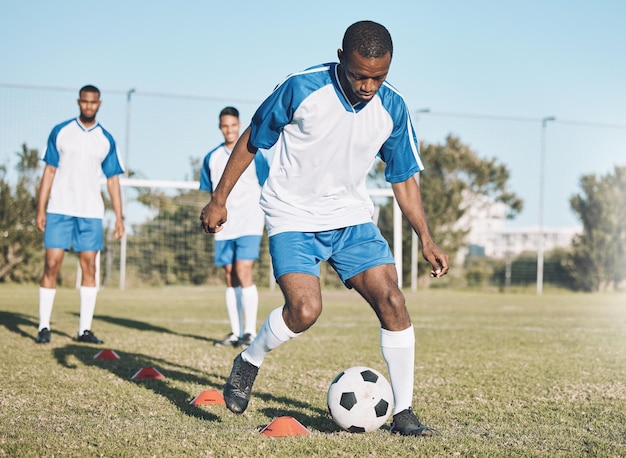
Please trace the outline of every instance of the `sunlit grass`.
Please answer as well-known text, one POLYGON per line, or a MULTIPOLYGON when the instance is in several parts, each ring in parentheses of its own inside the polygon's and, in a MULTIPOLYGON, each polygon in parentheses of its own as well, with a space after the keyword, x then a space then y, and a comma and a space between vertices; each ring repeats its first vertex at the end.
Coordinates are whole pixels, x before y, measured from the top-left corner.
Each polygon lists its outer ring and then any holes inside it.
MULTIPOLYGON (((331 380, 343 368, 362 364, 387 373, 380 351, 378 323, 369 307, 352 291, 326 291, 323 316, 311 330, 269 355, 259 373, 249 409, 240 417, 220 406, 192 406, 188 403, 204 389, 221 389, 238 350, 213 347, 213 339, 223 338, 228 331, 222 288, 181 287, 125 290, 103 289, 99 295, 93 329, 105 342, 105 346, 83 345, 74 340, 78 323, 78 295, 75 289, 59 288, 53 313, 51 345, 36 345, 37 286, 0 286, 0 375, 0 456, 286 456, 626 456, 626 295, 527 294, 469 293, 427 290, 406 294, 417 337, 414 406, 424 421, 438 429, 442 435, 429 439, 392 437, 386 425, 377 432, 357 435, 341 432, 326 413, 326 391, 331 380), (312 432, 308 437, 268 438, 258 432, 277 416, 293 416, 312 432), (166 376, 163 380, 134 382, 131 378, 141 367, 154 367, 166 376), (118 361, 92 359, 103 348, 115 350, 122 358, 118 361)), ((261 290, 260 323, 281 301, 280 292, 261 290)))

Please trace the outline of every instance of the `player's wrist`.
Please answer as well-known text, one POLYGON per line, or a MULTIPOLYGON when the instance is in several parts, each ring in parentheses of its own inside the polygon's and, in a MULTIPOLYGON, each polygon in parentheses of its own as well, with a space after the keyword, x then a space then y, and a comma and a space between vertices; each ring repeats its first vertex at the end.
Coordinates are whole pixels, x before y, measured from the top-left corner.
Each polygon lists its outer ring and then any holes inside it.
POLYGON ((210 202, 212 205, 225 206, 227 198, 227 196, 224 196, 220 193, 214 192, 212 195, 211 202, 210 202))

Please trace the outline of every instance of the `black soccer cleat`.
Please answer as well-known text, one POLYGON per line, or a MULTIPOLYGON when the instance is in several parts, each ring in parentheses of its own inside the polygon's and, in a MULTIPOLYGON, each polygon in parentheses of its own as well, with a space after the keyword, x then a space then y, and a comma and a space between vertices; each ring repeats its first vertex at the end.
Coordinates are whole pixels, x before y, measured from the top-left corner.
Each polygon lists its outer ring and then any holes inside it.
POLYGON ((96 337, 90 330, 85 330, 82 335, 78 335, 78 341, 80 342, 98 344, 103 344, 104 342, 96 337))
POLYGON ((254 340, 255 336, 250 333, 245 333, 238 341, 238 345, 243 346, 249 346, 252 342, 254 340))
POLYGON ((36 339, 36 343, 40 344, 45 343, 49 343, 50 341, 50 331, 48 328, 44 328, 39 331, 36 339))
POLYGON ((232 333, 230 333, 226 338, 220 341, 216 341, 214 342, 214 346, 225 347, 231 346, 232 347, 236 347, 239 345, 240 339, 232 333))
POLYGON ((423 425, 412 409, 411 407, 408 408, 394 415, 390 431, 395 434, 399 434, 405 436, 418 436, 429 437, 439 433, 438 431, 428 426, 423 425))
POLYGON ((243 413, 246 409, 250 399, 252 386, 260 368, 243 360, 240 353, 235 359, 230 375, 224 387, 223 395, 227 408, 234 413, 239 414, 243 413))

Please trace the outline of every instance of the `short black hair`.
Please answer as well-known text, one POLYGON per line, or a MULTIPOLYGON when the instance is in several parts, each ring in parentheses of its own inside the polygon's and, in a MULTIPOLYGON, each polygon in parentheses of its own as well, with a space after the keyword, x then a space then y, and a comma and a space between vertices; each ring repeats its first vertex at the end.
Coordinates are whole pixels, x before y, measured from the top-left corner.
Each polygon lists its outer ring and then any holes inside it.
POLYGON ((236 108, 231 106, 228 106, 224 108, 220 111, 219 118, 221 121, 221 117, 225 115, 230 115, 239 118, 239 112, 236 108))
POLYGON ((92 85, 84 85, 79 91, 79 97, 81 96, 82 92, 88 92, 97 93, 99 98, 100 96, 100 91, 96 86, 92 85))
POLYGON ((357 51, 360 56, 367 58, 378 58, 382 57, 388 53, 393 57, 393 45, 390 33, 384 26, 373 21, 365 20, 354 23, 348 27, 344 35, 342 45, 343 51, 346 55, 350 55, 353 51, 357 51))

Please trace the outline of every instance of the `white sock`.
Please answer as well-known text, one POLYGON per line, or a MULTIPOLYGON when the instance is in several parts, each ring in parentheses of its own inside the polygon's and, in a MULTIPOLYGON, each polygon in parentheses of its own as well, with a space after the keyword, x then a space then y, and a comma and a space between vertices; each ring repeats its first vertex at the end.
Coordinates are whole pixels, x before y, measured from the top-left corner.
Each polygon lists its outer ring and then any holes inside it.
POLYGON ((232 333, 235 337, 240 337, 240 322, 237 292, 234 287, 227 287, 225 294, 226 306, 232 333))
POLYGON ((243 360, 258 367, 262 364, 265 356, 271 351, 295 337, 301 333, 295 333, 290 330, 285 323, 282 316, 283 306, 272 311, 261 327, 259 333, 252 343, 241 355, 243 360))
POLYGON ((241 289, 241 300, 245 325, 243 329, 244 334, 248 333, 252 335, 256 335, 256 325, 258 306, 258 292, 255 284, 251 286, 241 289))
POLYGON ((394 415, 408 408, 412 405, 412 400, 414 384, 415 341, 414 329, 412 325, 408 328, 401 331, 391 331, 381 328, 380 333, 381 348, 383 357, 387 364, 391 384, 394 396, 394 404, 393 413, 394 415))
POLYGON ((51 329, 50 324, 51 315, 53 307, 54 300, 56 292, 56 288, 53 289, 40 287, 39 292, 39 326, 38 330, 40 331, 45 328, 51 329))
POLYGON ((242 293, 242 287, 240 286, 235 287, 237 311, 237 318, 238 328, 237 333, 234 334, 238 337, 243 337, 243 316, 242 293))
POLYGON ((83 334, 87 330, 91 330, 93 316, 94 314, 98 289, 97 287, 80 286, 80 307, 79 330, 79 336, 83 334))

